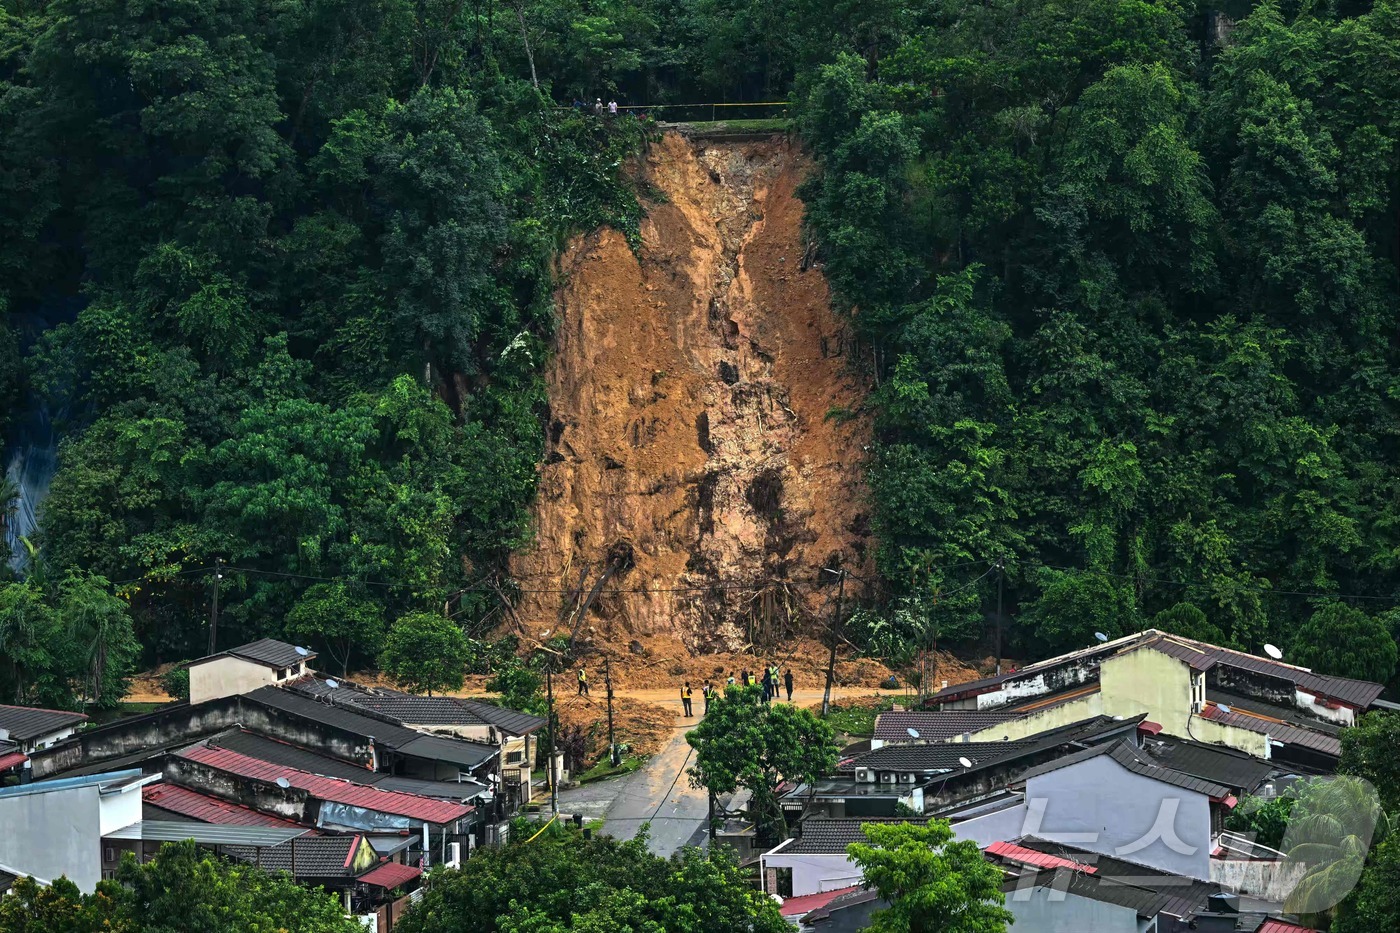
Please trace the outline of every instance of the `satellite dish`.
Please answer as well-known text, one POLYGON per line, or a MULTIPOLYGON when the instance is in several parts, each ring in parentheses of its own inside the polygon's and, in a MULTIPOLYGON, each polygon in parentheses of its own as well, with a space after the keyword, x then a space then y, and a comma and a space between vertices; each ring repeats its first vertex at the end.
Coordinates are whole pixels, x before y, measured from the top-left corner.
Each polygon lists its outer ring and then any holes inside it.
POLYGON ((1227 714, 1231 713, 1231 709, 1229 706, 1222 704, 1217 704, 1216 708, 1222 712, 1227 714))
POLYGON ((296 645, 294 649, 299 656, 305 657, 309 655, 309 650, 303 647, 302 647, 296 645))
POLYGON ((1266 643, 1264 646, 1264 651, 1271 659, 1280 660, 1283 656, 1283 652, 1277 647, 1275 645, 1266 643))
POLYGON ((920 734, 918 730, 909 726, 906 730, 907 734, 912 738, 920 738, 920 734))
POLYGON ((1104 642, 1108 641, 1108 636, 1101 632, 1095 632, 1094 635, 1095 639, 1100 642, 1104 642))
POLYGON ((331 679, 327 679, 325 682, 327 687, 334 689, 340 686, 337 680, 331 679))
POLYGON ((284 777, 278 777, 275 783, 281 788, 286 789, 291 787, 290 782, 284 777))
POLYGON ((965 769, 972 767, 972 762, 968 758, 964 757, 960 757, 957 762, 965 769))

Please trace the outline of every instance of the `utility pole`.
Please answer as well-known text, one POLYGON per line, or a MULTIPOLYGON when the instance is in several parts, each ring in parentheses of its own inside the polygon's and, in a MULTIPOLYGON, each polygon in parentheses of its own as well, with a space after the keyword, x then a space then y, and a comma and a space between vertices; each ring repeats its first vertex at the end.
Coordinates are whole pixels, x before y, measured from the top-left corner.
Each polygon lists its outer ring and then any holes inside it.
POLYGON ((840 571, 826 570, 839 576, 838 593, 836 604, 836 613, 831 626, 830 637, 830 651, 826 674, 824 695, 822 705, 822 716, 824 717, 829 713, 831 694, 834 676, 834 667, 836 658, 838 629, 842 618, 844 590, 844 581, 846 577, 846 571, 843 567, 840 571))
POLYGON ((1002 618, 1003 604, 1004 563, 1002 558, 998 558, 996 566, 998 571, 998 588, 996 630, 996 674, 1001 675, 1002 660, 1003 616, 1002 618))
POLYGON ((556 765, 555 726, 555 711, 552 687, 553 659, 546 669, 547 681, 549 752, 547 769, 550 792, 552 813, 557 816, 558 812, 558 797, 556 765))
POLYGON ((615 741, 613 711, 613 690, 610 677, 610 657, 606 657, 605 662, 605 684, 607 704, 608 728, 608 735, 611 765, 616 768, 620 763, 620 758, 615 741))
POLYGON ((215 557, 215 570, 213 578, 213 588, 211 608, 211 618, 209 635, 208 654, 212 655, 216 653, 217 634, 219 611, 219 586, 222 579, 221 567, 222 563, 221 558, 215 557))

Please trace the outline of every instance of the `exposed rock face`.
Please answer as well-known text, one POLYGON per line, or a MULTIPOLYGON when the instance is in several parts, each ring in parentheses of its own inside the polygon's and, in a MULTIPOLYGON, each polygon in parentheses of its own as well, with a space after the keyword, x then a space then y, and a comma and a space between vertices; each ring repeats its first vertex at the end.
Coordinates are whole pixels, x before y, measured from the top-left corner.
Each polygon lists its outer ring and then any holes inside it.
POLYGON ((526 594, 517 613, 535 631, 572 625, 606 567, 613 569, 579 626, 580 632, 622 646, 633 634, 676 634, 693 650, 738 648, 799 632, 818 633, 827 622, 836 578, 821 568, 841 566, 861 576, 870 572, 867 508, 860 467, 869 427, 856 413, 865 394, 845 324, 830 310, 825 279, 805 262, 801 203, 794 192, 809 165, 787 138, 737 142, 689 140, 672 132, 652 147, 638 172, 665 200, 649 206, 637 255, 616 230, 604 229, 575 241, 562 257, 557 346, 549 377, 551 424, 535 514, 537 543, 517 557, 512 569, 524 589, 563 592, 526 594))

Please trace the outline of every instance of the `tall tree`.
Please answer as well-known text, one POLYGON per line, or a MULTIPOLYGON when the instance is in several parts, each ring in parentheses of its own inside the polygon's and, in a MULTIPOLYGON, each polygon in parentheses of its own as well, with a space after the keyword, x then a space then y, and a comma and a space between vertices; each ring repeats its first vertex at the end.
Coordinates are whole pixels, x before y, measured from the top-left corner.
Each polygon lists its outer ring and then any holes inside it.
POLYGON ((688 770, 693 785, 721 795, 742 788, 751 792, 751 817, 766 831, 785 839, 788 829, 776 792, 782 780, 811 783, 835 767, 837 750, 832 729, 810 711, 793 705, 760 702, 760 687, 728 687, 723 696, 714 699, 701 723, 685 735, 695 752, 695 765, 688 770))

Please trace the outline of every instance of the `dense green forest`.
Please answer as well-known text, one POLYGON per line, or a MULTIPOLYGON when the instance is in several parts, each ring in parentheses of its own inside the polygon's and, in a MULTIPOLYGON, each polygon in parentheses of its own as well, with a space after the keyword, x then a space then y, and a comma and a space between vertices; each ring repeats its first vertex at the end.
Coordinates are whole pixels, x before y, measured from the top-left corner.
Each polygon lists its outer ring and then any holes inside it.
MULTIPOLYGON (((988 644, 1002 564, 1009 650, 1027 656, 1130 630, 1149 621, 1257 649, 1265 640, 1285 644, 1320 609, 1374 635, 1400 596, 1400 354, 1394 345, 1400 234, 1400 9, 1394 1, 1203 4, 1186 0, 944 0, 814 3, 809 0, 379 0, 0 0, 0 418, 36 397, 61 419, 60 466, 42 510, 33 572, 0 595, 0 650, 46 650, 33 617, 64 625, 62 584, 120 590, 148 660, 184 658, 203 649, 212 560, 229 563, 221 589, 228 640, 350 618, 367 646, 390 618, 427 608, 486 629, 509 587, 503 557, 524 541, 545 412, 541 375, 552 331, 551 259, 568 234, 608 222, 635 234, 639 208, 620 165, 645 142, 645 120, 600 120, 566 105, 599 96, 636 104, 785 99, 819 170, 806 187, 810 227, 841 310, 853 316, 876 395, 872 494, 884 595, 857 615, 856 631, 890 651, 933 640, 988 644)), ((14 671, 0 690, 22 696, 14 671)))

